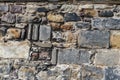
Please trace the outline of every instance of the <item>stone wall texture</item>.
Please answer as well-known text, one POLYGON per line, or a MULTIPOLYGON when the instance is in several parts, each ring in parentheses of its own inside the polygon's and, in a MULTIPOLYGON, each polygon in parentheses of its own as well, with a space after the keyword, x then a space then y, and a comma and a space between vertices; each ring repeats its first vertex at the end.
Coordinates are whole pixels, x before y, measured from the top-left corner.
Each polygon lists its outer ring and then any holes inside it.
POLYGON ((107 4, 83 3, 79 2, 75 3, 63 2, 42 2, 0 2, 0 80, 120 80, 120 4, 107 4))

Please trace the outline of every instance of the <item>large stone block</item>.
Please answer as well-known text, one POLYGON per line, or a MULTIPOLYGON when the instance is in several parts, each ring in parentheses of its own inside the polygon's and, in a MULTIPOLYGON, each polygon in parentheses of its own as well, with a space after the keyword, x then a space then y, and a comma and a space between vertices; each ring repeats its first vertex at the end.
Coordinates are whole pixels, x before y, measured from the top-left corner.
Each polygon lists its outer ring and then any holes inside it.
POLYGON ((32 32, 32 40, 38 40, 39 36, 39 26, 41 25, 37 24, 33 24, 32 27, 33 27, 32 32))
POLYGON ((98 29, 114 29, 112 30, 120 29, 120 19, 116 18, 95 18, 92 20, 92 24, 93 28, 98 29))
POLYGON ((7 58, 26 58, 27 59, 28 58, 29 46, 28 41, 19 42, 15 41, 9 41, 6 43, 0 43, 0 57, 7 58))
POLYGON ((104 11, 99 11, 98 13, 99 17, 113 17, 114 15, 113 11, 107 10, 102 10, 104 11))
POLYGON ((0 5, 0 11, 7 12, 9 8, 8 5, 0 5))
POLYGON ((120 48, 120 31, 111 31, 110 42, 111 49, 112 48, 120 48))
POLYGON ((91 30, 87 31, 84 30, 80 31, 78 38, 78 46, 81 47, 86 48, 84 47, 89 48, 109 48, 109 37, 110 35, 108 31, 103 31, 95 30, 91 30))
POLYGON ((22 5, 11 5, 10 7, 10 11, 13 13, 22 13, 23 11, 22 5))
POLYGON ((43 40, 47 41, 45 40, 50 40, 51 38, 51 27, 46 25, 40 25, 39 33, 40 31, 39 36, 39 40, 45 41, 43 40))
POLYGON ((120 73, 119 75, 120 71, 120 67, 109 67, 105 69, 105 80, 119 80, 120 78, 120 73))
POLYGON ((78 64, 89 63, 90 61, 90 55, 89 51, 85 50, 71 49, 60 49, 58 53, 58 64, 78 64))
POLYGON ((120 55, 120 51, 116 49, 111 50, 107 49, 100 49, 102 50, 97 50, 97 52, 95 56, 95 62, 94 60, 95 65, 104 66, 114 66, 119 64, 119 62, 120 58, 119 60, 120 55))

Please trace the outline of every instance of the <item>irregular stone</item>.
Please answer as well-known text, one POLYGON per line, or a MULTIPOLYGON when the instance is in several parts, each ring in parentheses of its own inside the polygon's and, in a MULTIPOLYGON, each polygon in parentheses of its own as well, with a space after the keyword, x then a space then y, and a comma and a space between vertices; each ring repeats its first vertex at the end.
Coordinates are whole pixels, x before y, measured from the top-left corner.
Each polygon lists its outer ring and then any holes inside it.
POLYGON ((10 8, 10 12, 15 13, 22 13, 23 11, 22 12, 23 8, 22 10, 22 5, 11 5, 10 8))
POLYGON ((89 63, 90 59, 90 55, 88 51, 83 50, 71 49, 61 49, 60 51, 59 49, 58 56, 58 64, 80 64, 89 63))
POLYGON ((114 9, 113 8, 113 12, 118 12, 116 13, 120 12, 120 5, 116 5, 114 9))
POLYGON ((120 19, 114 18, 101 18, 103 19, 99 18, 95 18, 94 20, 93 18, 92 24, 93 28, 100 29, 114 29, 112 30, 120 29, 120 24, 119 26, 120 22, 120 19))
POLYGON ((53 13, 48 13, 47 17, 48 21, 59 22, 64 22, 64 19, 62 15, 61 14, 53 13))
POLYGON ((45 7, 41 7, 37 9, 37 12, 48 12, 48 11, 45 7))
POLYGON ((45 43, 41 42, 34 42, 32 43, 40 47, 44 47, 48 48, 52 47, 52 43, 50 42, 43 42, 45 43))
POLYGON ((91 24, 88 22, 76 22, 74 25, 75 30, 82 29, 86 29, 87 30, 91 28, 91 24))
POLYGON ((65 41, 63 37, 61 32, 57 31, 53 31, 52 34, 52 41, 59 42, 64 42, 65 41))
POLYGON ((84 11, 86 17, 90 17, 88 16, 93 17, 97 17, 98 12, 97 11, 97 10, 92 9, 88 9, 84 11))
POLYGON ((21 31, 22 33, 21 29, 13 28, 9 28, 7 31, 7 32, 4 38, 5 41, 13 39, 19 39, 21 35, 21 31))
POLYGON ((66 13, 64 16, 64 20, 65 22, 72 21, 80 21, 80 17, 75 13, 66 13))
POLYGON ((94 8, 97 9, 101 10, 102 9, 113 9, 115 7, 113 5, 101 4, 94 4, 94 8))
POLYGON ((9 23, 15 23, 16 22, 16 18, 15 14, 8 13, 4 15, 3 15, 1 19, 1 21, 3 21, 9 23))
POLYGON ((7 12, 9 7, 7 6, 9 5, 0 5, 0 11, 5 12, 7 12))
POLYGON ((59 43, 53 42, 55 43, 52 43, 54 47, 63 48, 76 48, 76 43, 59 43))
POLYGON ((30 80, 28 79, 33 80, 34 80, 35 70, 35 68, 33 67, 22 66, 19 70, 18 73, 18 78, 24 80, 30 80))
POLYGON ((65 31, 70 30, 74 29, 73 28, 73 22, 68 22, 64 23, 64 24, 60 26, 61 30, 65 31))
POLYGON ((113 11, 107 10, 102 10, 104 11, 99 11, 98 13, 99 17, 113 17, 114 15, 113 11))
POLYGON ((114 50, 110 49, 112 50, 105 49, 101 49, 103 50, 97 50, 97 54, 95 56, 95 65, 106 66, 114 66, 119 64, 119 58, 120 54, 119 53, 120 51, 116 49, 112 49, 114 50))
POLYGON ((102 80, 104 75, 104 73, 102 69, 103 68, 92 66, 85 65, 87 66, 83 66, 81 69, 81 75, 80 76, 82 80, 102 80))
POLYGON ((42 71, 40 72, 36 75, 36 76, 38 80, 48 80, 48 76, 47 71, 42 71))
POLYGON ((120 78, 120 73, 119 75, 120 71, 120 67, 109 67, 105 69, 105 80, 119 80, 120 78))
POLYGON ((61 5, 53 4, 48 4, 48 9, 51 10, 55 10, 59 8, 60 6, 61 5))
POLYGON ((0 43, 0 53, 1 51, 0 57, 7 58, 23 58, 27 59, 28 57, 29 48, 28 41, 16 42, 18 41, 9 41, 6 43, 0 43), (19 49, 18 47, 19 45, 19 49))
POLYGON ((18 28, 22 28, 22 29, 28 26, 27 25, 26 23, 19 23, 21 24, 16 24, 15 27, 18 28))
POLYGON ((46 17, 43 17, 42 16, 41 21, 42 26, 43 24, 47 24, 48 22, 46 17))
POLYGON ((24 15, 21 14, 17 15, 17 19, 16 17, 17 23, 24 23, 28 22, 28 20, 27 15, 24 15))
POLYGON ((33 24, 32 27, 33 27, 32 32, 32 40, 38 40, 39 36, 38 38, 39 34, 39 26, 41 25, 37 24, 33 24))
POLYGON ((26 20, 30 23, 40 23, 41 22, 41 18, 37 15, 33 14, 29 14, 27 17, 28 20, 26 20))
POLYGON ((46 41, 46 40, 50 40, 51 38, 51 27, 46 25, 40 25, 39 33, 40 31, 39 36, 39 40, 46 41))
POLYGON ((111 47, 114 48, 120 48, 120 44, 119 46, 120 43, 120 39, 119 41, 120 38, 120 34, 119 31, 111 31, 110 44, 111 47))
POLYGON ((79 9, 93 9, 94 7, 94 5, 92 4, 85 4, 83 5, 79 5, 79 9))
POLYGON ((60 23, 50 22, 50 26, 51 26, 53 30, 59 30, 60 28, 60 23))
POLYGON ((94 31, 90 30, 88 31, 82 30, 79 35, 78 38, 78 46, 81 47, 86 48, 84 47, 89 48, 109 48, 109 39, 110 35, 108 31, 105 31, 93 30, 94 31))

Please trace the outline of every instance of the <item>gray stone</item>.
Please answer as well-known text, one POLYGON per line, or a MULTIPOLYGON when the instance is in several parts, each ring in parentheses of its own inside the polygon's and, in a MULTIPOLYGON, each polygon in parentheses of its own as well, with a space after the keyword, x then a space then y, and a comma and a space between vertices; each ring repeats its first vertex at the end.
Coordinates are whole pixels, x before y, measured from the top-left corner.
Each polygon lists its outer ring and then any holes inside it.
POLYGON ((104 73, 103 72, 102 68, 98 67, 92 66, 85 65, 87 66, 83 66, 81 69, 81 73, 80 78, 82 80, 102 80, 103 78, 104 73))
POLYGON ((92 20, 92 24, 93 28, 98 29, 112 29, 113 30, 120 29, 120 19, 114 18, 96 18, 92 20))
POLYGON ((51 27, 46 25, 40 25, 39 33, 40 31, 39 36, 39 40, 46 41, 51 39, 51 27))
POLYGON ((0 11, 7 12, 9 7, 7 6, 9 5, 0 5, 0 11))
POLYGON ((32 39, 32 24, 29 24, 28 29, 27 35, 27 39, 30 40, 32 39))
POLYGON ((78 46, 81 47, 86 48, 84 47, 89 48, 109 48, 109 41, 110 43, 109 38, 110 36, 109 31, 103 31, 95 30, 91 30, 87 31, 83 30, 79 33, 78 40, 78 46))
POLYGON ((37 24, 33 24, 32 27, 33 27, 32 32, 32 40, 38 40, 39 36, 39 26, 41 25, 37 24))
POLYGON ((103 49, 101 50, 97 50, 97 52, 95 56, 95 60, 94 61, 95 65, 108 66, 114 66, 119 64, 119 62, 120 58, 119 60, 120 55, 120 51, 116 49, 109 50, 107 49, 103 49))
POLYGON ((16 18, 15 14, 8 13, 2 16, 1 21, 9 23, 15 23, 16 22, 16 18))
POLYGON ((22 5, 11 5, 10 8, 10 12, 15 13, 22 13, 22 5))
POLYGON ((57 64, 57 53, 58 55, 57 50, 55 47, 52 51, 52 57, 51 62, 53 65, 57 64))
POLYGON ((25 37, 25 29, 22 29, 21 31, 21 35, 20 39, 22 39, 22 41, 25 37))
POLYGON ((61 64, 78 64, 89 63, 90 61, 90 56, 89 52, 84 50, 70 49, 61 49, 60 51, 59 49, 58 56, 58 63, 61 64))
POLYGON ((113 11, 107 10, 102 10, 104 11, 99 11, 98 13, 99 17, 113 17, 114 15, 113 11))
POLYGON ((52 47, 52 43, 50 42, 44 42, 46 43, 38 42, 34 42, 32 43, 40 47, 51 48, 52 47))
POLYGON ((75 30, 82 29, 90 29, 91 28, 91 24, 88 22, 77 22, 76 24, 75 22, 74 28, 75 26, 75 30))
POLYGON ((16 19, 17 23, 23 23, 28 22, 28 20, 27 15, 21 15, 19 14, 16 19))
POLYGON ((120 67, 109 67, 105 69, 105 80, 120 80, 120 73, 119 75, 120 71, 120 67))

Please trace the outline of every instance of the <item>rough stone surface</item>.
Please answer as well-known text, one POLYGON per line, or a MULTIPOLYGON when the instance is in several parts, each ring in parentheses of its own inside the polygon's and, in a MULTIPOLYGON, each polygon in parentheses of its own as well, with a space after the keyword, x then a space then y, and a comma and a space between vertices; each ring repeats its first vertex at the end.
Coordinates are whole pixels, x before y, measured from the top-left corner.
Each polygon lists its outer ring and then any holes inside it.
POLYGON ((108 31, 101 31, 97 30, 89 31, 82 30, 79 34, 78 42, 78 46, 81 47, 86 48, 84 47, 89 48, 109 48, 109 39, 110 35, 108 31))
POLYGON ((8 5, 0 5, 0 11, 7 12, 8 10, 8 5))

